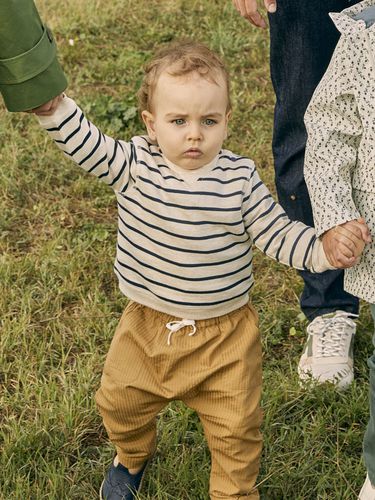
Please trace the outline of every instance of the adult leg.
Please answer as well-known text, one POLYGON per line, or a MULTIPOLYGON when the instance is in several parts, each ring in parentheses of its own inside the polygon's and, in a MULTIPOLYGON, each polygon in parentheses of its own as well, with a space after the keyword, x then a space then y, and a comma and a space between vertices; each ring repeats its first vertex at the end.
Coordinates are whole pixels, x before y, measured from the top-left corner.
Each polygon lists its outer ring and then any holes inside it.
MULTIPOLYGON (((328 65, 339 36, 338 32, 327 13, 334 11, 339 11, 357 2, 345 0, 283 0, 278 3, 276 13, 269 15, 271 44, 270 60, 272 80, 276 96, 274 121, 273 149, 275 168, 275 179, 279 200, 289 217, 313 226, 313 220, 310 200, 303 176, 303 167, 306 138, 306 132, 303 119, 306 108, 315 89, 328 65)), ((304 290, 301 297, 301 307, 307 317, 311 320, 323 314, 340 310, 357 314, 358 308, 358 299, 343 291, 343 271, 329 271, 324 273, 315 275, 309 272, 301 272, 304 283, 304 290)))
POLYGON ((196 393, 183 399, 186 404, 197 411, 202 423, 211 454, 210 500, 249 499, 258 499, 259 495, 255 487, 262 445, 260 426, 262 416, 260 408, 261 384, 261 347, 256 314, 252 308, 248 308, 245 314, 225 317, 219 324, 222 340, 214 360, 218 367, 198 388, 196 393))

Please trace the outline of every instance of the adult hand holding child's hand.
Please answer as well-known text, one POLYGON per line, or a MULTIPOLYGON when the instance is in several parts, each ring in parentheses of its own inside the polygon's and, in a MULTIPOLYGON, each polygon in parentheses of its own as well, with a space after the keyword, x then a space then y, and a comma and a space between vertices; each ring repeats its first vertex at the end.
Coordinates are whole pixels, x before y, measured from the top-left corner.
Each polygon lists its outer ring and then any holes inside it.
POLYGON ((363 218, 350 221, 335 227, 329 230, 322 236, 323 247, 330 264, 338 268, 349 268, 358 263, 366 243, 371 243, 371 236, 368 228, 363 218))
POLYGON ((29 113, 33 113, 39 116, 49 116, 53 114, 56 110, 59 104, 62 100, 64 96, 60 94, 53 99, 42 105, 38 107, 31 110, 27 111, 29 113))

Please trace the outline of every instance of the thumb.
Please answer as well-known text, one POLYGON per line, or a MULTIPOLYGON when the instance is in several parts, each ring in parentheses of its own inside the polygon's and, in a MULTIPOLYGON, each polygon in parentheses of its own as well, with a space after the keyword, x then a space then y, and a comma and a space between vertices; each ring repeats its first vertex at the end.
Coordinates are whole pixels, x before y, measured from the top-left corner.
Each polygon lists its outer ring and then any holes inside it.
POLYGON ((264 0, 264 3, 265 7, 269 13, 275 13, 277 8, 276 0, 264 0))
POLYGON ((363 241, 370 243, 371 241, 371 235, 367 225, 363 217, 361 217, 356 220, 360 223, 359 229, 360 228, 363 241))

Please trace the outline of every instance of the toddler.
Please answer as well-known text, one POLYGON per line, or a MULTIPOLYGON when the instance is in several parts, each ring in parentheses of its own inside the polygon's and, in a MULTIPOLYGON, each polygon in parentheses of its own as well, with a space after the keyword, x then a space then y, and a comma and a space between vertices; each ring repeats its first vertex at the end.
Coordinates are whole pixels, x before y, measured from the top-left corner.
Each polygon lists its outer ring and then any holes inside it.
MULTIPOLYGON (((262 182, 252 161, 222 148, 231 112, 228 74, 221 60, 205 46, 192 42, 182 42, 162 49, 148 64, 139 94, 139 106, 148 135, 134 137, 127 142, 107 137, 91 123, 72 99, 62 95, 35 110, 42 124, 65 154, 85 170, 110 186, 116 195, 118 210, 118 232, 115 270, 121 291, 129 300, 110 346, 96 400, 110 439, 118 451, 101 486, 101 498, 105 500, 134 499, 139 490, 145 469, 156 449, 156 415, 172 400, 181 400, 196 411, 200 417, 211 454, 210 499, 259 499, 255 485, 261 450, 261 350, 257 313, 249 301, 249 292, 253 285, 252 265, 254 244, 269 256, 289 266, 320 272, 333 268, 326 258, 323 247, 313 228, 289 219, 262 182)), ((338 228, 342 247, 338 267, 349 267, 357 261, 362 248, 364 225, 354 220, 344 229, 338 228)))

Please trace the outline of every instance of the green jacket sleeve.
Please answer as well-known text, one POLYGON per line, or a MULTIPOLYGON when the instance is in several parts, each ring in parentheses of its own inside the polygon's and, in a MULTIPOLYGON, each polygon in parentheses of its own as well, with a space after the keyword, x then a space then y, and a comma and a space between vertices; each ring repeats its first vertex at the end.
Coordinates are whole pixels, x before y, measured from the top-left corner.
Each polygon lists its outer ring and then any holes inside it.
POLYGON ((64 91, 67 85, 67 81, 57 59, 56 44, 49 29, 43 24, 33 1, 29 0, 0 0, 0 90, 6 106, 9 111, 25 111, 37 107, 52 99, 64 91))

